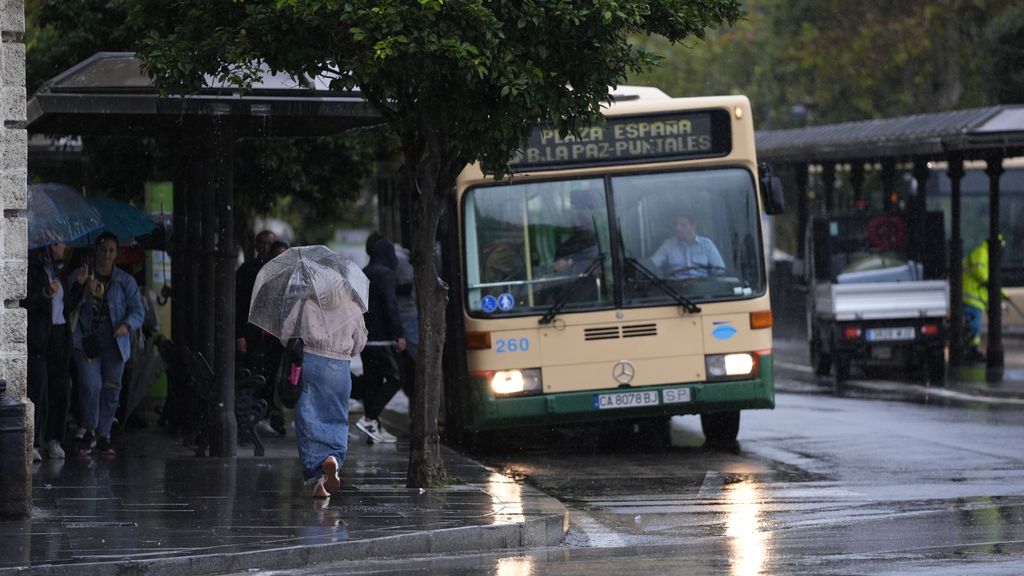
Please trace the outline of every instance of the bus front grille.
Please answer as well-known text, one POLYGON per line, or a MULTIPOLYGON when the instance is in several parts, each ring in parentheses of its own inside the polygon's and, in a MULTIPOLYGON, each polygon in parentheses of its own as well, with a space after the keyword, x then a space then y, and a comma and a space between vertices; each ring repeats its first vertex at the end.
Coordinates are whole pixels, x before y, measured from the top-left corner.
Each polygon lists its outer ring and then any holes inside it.
POLYGON ((619 326, 608 326, 609 327, 586 328, 584 332, 585 341, 597 340, 614 339, 619 338, 619 326))
POLYGON ((657 336, 657 326, 654 322, 647 324, 628 325, 620 327, 614 326, 588 328, 584 330, 584 336, 586 341, 638 337, 653 336, 657 336))
POLYGON ((643 324, 624 326, 622 328, 622 334, 623 338, 638 337, 653 336, 657 336, 657 325, 653 323, 648 324, 643 324))

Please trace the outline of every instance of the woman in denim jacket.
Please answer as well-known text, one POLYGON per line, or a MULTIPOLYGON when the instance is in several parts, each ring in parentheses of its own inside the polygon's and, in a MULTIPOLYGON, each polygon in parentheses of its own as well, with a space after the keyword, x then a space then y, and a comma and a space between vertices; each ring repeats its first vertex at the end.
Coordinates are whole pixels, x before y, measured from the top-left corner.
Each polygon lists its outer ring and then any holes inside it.
POLYGON ((130 332, 141 328, 144 317, 144 310, 138 286, 133 277, 113 264, 117 256, 118 242, 114 235, 105 232, 95 241, 95 267, 84 266, 73 273, 66 309, 72 315, 77 312, 77 321, 72 319, 72 340, 74 358, 78 373, 81 426, 87 430, 79 447, 79 453, 87 454, 93 451, 106 456, 115 455, 110 440, 111 428, 119 400, 121 382, 125 363, 130 356, 130 332))

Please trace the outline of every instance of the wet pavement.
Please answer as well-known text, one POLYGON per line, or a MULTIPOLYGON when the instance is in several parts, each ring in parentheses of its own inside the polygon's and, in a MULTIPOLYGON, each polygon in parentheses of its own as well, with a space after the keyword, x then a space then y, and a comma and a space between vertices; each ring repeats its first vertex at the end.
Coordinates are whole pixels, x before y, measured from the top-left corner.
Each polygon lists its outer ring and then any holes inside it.
MULTIPOLYGON (((986 378, 986 368, 984 364, 972 364, 949 368, 946 381, 941 384, 917 384, 909 382, 895 371, 888 372, 890 379, 868 378, 855 373, 844 386, 850 389, 892 392, 895 386, 911 394, 932 397, 942 397, 954 400, 974 400, 992 403, 1024 404, 1024 335, 1004 336, 1004 367, 1002 379, 989 383, 986 378)), ((832 378, 822 379, 816 378, 810 365, 808 343, 804 337, 781 337, 776 335, 774 342, 775 363, 777 379, 776 388, 781 391, 801 392, 801 384, 828 384, 832 378)))
MULTIPOLYGON (((321 505, 311 497, 312 488, 303 486, 293 436, 265 438, 266 456, 254 457, 252 448, 240 447, 237 458, 196 457, 177 437, 150 428, 115 435, 116 458, 72 457, 65 460, 46 460, 33 466, 33 519, 21 522, 0 522, 0 574, 208 574, 294 568, 318 562, 431 553, 551 545, 561 542, 568 527, 568 512, 558 501, 445 448, 442 455, 451 483, 437 489, 417 490, 405 488, 409 445, 400 433, 398 444, 368 444, 353 426, 349 454, 342 470, 342 491, 321 505)), ((394 430, 401 427, 403 415, 389 412, 385 421, 394 430)))

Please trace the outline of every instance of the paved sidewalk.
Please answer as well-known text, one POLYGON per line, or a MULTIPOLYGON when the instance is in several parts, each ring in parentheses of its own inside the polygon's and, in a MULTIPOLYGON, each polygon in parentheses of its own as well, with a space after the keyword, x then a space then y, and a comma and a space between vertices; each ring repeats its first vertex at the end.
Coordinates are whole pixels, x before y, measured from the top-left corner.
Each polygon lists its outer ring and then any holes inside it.
MULTIPOLYGON (((1004 403, 1024 406, 1024 337, 1014 335, 1004 338, 1004 365, 1003 378, 997 382, 986 382, 986 370, 984 364, 966 365, 956 369, 950 367, 946 383, 940 386, 918 384, 897 380, 886 382, 929 397, 947 397, 952 399, 977 400, 992 403, 1004 403)), ((805 339, 776 337, 774 342, 775 364, 778 374, 803 383, 816 384, 816 379, 810 366, 808 344, 805 339)), ((849 382, 843 384, 848 388, 864 388, 877 389, 879 381, 862 379, 855 373, 849 382)), ((776 389, 786 391, 787 384, 776 381, 776 389)))
MULTIPOLYGON (((237 458, 196 457, 175 437, 150 429, 115 435, 116 459, 96 457, 47 460, 34 466, 32 521, 0 523, 0 574, 88 575, 111 574, 194 575, 294 568, 325 561, 560 544, 568 527, 568 512, 556 500, 445 448, 442 455, 452 483, 440 489, 411 490, 404 487, 409 446, 400 433, 399 443, 369 445, 353 426, 349 454, 342 471, 343 490, 321 508, 302 484, 293 435, 266 439, 266 457, 254 457, 252 448, 240 447, 237 458)), ((386 423, 401 429, 403 416, 388 412, 386 423)))

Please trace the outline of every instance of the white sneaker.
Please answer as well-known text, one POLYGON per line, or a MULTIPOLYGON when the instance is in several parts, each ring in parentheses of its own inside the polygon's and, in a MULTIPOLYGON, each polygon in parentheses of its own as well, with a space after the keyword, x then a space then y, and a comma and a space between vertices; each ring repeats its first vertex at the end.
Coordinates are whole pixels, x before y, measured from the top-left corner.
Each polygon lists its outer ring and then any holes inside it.
POLYGON ((32 455, 32 462, 40 462, 42 461, 42 457, 38 449, 34 447, 33 446, 32 455))
POLYGON ((46 451, 50 459, 65 459, 65 453, 60 444, 57 440, 50 440, 46 445, 46 451))
POLYGON ((381 438, 378 442, 385 443, 397 443, 397 437, 387 432, 381 425, 379 420, 376 420, 377 430, 381 438))
POLYGON ((264 419, 258 422, 255 426, 255 430, 258 432, 261 437, 277 436, 278 432, 273 428, 268 420, 264 419))
POLYGON ((371 441, 382 442, 384 441, 379 430, 379 425, 376 420, 370 420, 363 416, 356 423, 356 427, 368 436, 371 441))

